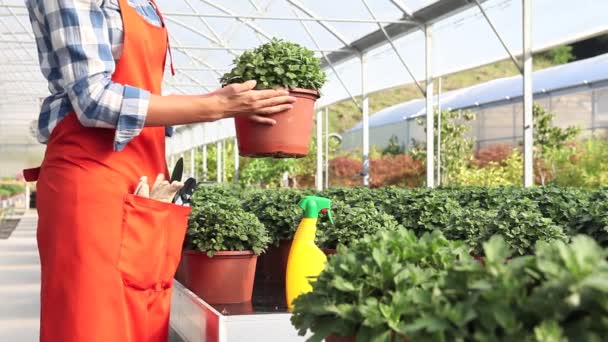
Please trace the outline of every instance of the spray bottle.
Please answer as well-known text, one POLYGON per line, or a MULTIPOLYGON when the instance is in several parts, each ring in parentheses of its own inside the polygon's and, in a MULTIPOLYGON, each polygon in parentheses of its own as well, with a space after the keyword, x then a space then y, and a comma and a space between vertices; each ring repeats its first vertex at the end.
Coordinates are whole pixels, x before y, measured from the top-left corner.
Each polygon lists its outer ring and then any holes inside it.
POLYGON ((293 300, 300 295, 312 291, 311 281, 314 281, 324 268, 327 258, 324 252, 315 245, 316 226, 319 212, 327 212, 331 223, 334 223, 331 214, 331 201, 327 198, 312 196, 305 196, 298 204, 304 211, 304 216, 299 225, 295 234, 288 258, 286 273, 286 292, 287 304, 289 311, 293 310, 293 300))

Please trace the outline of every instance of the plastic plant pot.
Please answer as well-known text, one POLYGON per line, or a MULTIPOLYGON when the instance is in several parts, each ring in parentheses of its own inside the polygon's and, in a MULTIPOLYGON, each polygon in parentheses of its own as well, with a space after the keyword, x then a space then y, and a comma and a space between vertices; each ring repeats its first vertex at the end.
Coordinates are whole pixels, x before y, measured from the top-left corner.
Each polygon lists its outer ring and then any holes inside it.
POLYGON ((319 96, 319 92, 315 90, 296 88, 290 90, 290 94, 298 99, 291 110, 269 116, 277 122, 273 126, 254 122, 247 117, 243 116, 235 118, 236 131, 240 156, 253 157, 294 158, 303 157, 308 154, 313 124, 314 105, 319 96))

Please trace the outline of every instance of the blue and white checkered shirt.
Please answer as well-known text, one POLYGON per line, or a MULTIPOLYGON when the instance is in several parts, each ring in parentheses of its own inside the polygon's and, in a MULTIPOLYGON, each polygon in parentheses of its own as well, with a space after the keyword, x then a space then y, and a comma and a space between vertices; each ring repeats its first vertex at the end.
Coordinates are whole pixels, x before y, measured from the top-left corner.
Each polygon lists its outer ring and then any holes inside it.
MULTIPOLYGON (((137 136, 143 128, 149 104, 150 93, 146 90, 116 83, 110 80, 122 52, 123 34, 123 27, 118 0, 93 0, 89 1, 67 0, 27 0, 26 2, 37 45, 41 70, 48 82, 51 95, 43 101, 38 124, 38 140, 46 144, 52 131, 67 114, 74 111, 83 126, 115 129, 114 150, 121 151, 131 139, 137 136)), ((127 0, 146 20, 157 26, 163 25, 155 9, 148 0, 127 0)), ((168 127, 167 134, 172 131, 168 127)))

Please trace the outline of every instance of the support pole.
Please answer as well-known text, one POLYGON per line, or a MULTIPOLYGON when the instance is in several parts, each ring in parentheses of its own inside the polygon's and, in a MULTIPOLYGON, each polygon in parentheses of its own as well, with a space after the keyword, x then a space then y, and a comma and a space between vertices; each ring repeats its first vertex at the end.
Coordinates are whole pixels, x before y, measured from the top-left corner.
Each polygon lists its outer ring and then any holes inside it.
POLYGON ((329 188, 329 111, 327 106, 325 109, 325 189, 329 188))
POLYGON ((442 79, 440 76, 438 79, 437 108, 438 116, 437 130, 438 128, 437 134, 438 138, 437 147, 437 186, 441 186, 442 181, 441 176, 441 153, 442 145, 441 141, 442 123, 442 116, 441 99, 442 83, 442 79))
POLYGON ((315 184, 317 190, 323 190, 323 147, 322 136, 323 132, 322 127, 323 112, 318 110, 316 118, 316 150, 317 154, 316 163, 316 173, 315 184))
POLYGON ((208 179, 207 160, 207 145, 203 145, 202 148, 202 175, 203 181, 207 181, 208 179))
POLYGON ((239 178, 240 166, 239 151, 237 138, 235 137, 233 141, 234 145, 234 182, 238 184, 239 178))
POLYGON ((28 210, 30 209, 30 202, 31 192, 30 183, 28 182, 26 182, 25 187, 25 209, 28 210))
POLYGON ((369 186, 370 177, 369 173, 369 153, 370 149, 369 138, 369 100, 367 92, 367 54, 361 54, 361 89, 362 105, 363 127, 362 131, 363 135, 362 140, 363 149, 362 153, 363 169, 362 171, 363 185, 367 187, 369 186))
POLYGON ((426 114, 426 143, 427 147, 426 166, 426 175, 427 187, 432 188, 434 187, 434 123, 433 97, 433 88, 432 65, 432 25, 425 25, 425 67, 426 89, 426 102, 425 106, 426 114))
POLYGON ((190 166, 191 176, 195 178, 196 178, 195 161, 195 148, 192 148, 190 152, 190 166))
POLYGON ((216 144, 216 182, 218 183, 222 183, 223 179, 222 174, 222 143, 223 142, 219 141, 216 144))
POLYGON ((533 107, 532 77, 533 67, 532 61, 531 30, 531 8, 532 0, 522 0, 523 28, 523 60, 524 64, 523 83, 523 103, 524 115, 523 120, 524 130, 523 134, 524 142, 524 186, 529 187, 533 186, 533 107))

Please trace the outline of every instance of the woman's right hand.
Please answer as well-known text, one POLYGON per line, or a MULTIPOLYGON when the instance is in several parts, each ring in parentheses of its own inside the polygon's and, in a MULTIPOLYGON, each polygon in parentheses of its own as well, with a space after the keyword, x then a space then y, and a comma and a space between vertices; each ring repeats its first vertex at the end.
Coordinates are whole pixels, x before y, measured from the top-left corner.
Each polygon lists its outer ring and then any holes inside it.
POLYGON ((257 81, 253 80, 242 83, 230 84, 208 95, 217 98, 220 108, 222 108, 222 117, 233 117, 239 115, 249 115, 252 121, 260 123, 273 125, 276 121, 266 116, 289 110, 292 108, 296 98, 289 95, 288 91, 284 89, 254 90, 257 81))
POLYGON ((213 121, 242 115, 249 116, 253 121, 265 124, 273 125, 276 121, 266 116, 291 109, 296 99, 290 95, 288 91, 283 89, 265 90, 255 90, 256 80, 242 83, 228 85, 211 93, 203 95, 151 95, 145 123, 146 126, 170 126, 213 121))

